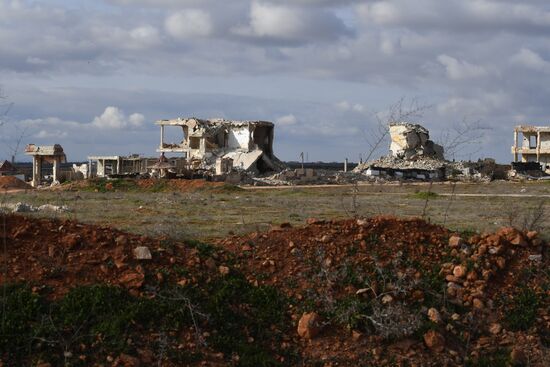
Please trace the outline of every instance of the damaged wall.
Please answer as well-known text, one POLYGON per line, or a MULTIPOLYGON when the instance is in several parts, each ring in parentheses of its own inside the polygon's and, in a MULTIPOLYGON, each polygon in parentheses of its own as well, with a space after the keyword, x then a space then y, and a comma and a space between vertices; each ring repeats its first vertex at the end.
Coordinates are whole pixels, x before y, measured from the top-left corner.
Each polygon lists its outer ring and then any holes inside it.
POLYGON ((413 159, 419 156, 431 157, 437 159, 444 160, 444 150, 442 146, 435 143, 429 139, 429 131, 420 125, 403 122, 390 124, 389 130, 391 141, 390 149, 391 153, 394 157, 405 159, 413 159))

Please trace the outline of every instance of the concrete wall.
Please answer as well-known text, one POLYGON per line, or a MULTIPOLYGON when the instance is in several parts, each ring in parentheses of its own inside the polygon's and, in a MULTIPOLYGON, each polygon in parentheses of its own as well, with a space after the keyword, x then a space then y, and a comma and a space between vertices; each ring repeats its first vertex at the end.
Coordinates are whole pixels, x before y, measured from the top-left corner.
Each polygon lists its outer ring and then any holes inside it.
POLYGON ((250 138, 250 131, 247 125, 242 127, 234 127, 229 131, 228 140, 228 148, 233 149, 238 149, 240 148, 249 150, 250 138))

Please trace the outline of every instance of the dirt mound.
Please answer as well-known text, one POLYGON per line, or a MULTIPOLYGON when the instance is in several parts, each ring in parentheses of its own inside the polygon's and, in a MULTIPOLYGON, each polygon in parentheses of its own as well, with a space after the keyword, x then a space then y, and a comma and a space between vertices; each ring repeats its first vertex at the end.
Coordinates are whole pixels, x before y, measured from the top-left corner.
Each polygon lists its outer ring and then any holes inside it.
MULTIPOLYGON (((179 243, 166 239, 132 235, 104 226, 85 225, 75 222, 7 215, 5 225, 0 227, 0 239, 5 239, 5 268, 0 278, 0 284, 28 283, 32 293, 10 291, 5 294, 17 294, 9 311, 22 309, 30 315, 17 315, 11 332, 0 332, 0 350, 21 351, 22 357, 51 355, 53 365, 69 360, 83 364, 110 362, 114 365, 149 365, 162 361, 164 365, 233 365, 237 366, 316 365, 329 366, 360 365, 366 361, 372 365, 407 365, 440 366, 528 364, 532 366, 547 366, 550 356, 550 264, 547 244, 536 233, 504 228, 493 234, 473 235, 458 234, 419 219, 399 219, 392 217, 330 221, 310 219, 303 229, 284 224, 267 231, 219 240, 218 247, 194 242, 179 243), (62 325, 63 344, 34 343, 20 337, 6 338, 2 335, 28 335, 31 340, 56 340, 61 333, 58 325, 62 325), (115 288, 78 288, 96 284, 105 284, 115 288), (21 329, 26 324, 39 326, 21 329), (18 345, 29 345, 26 351, 18 345), (33 312, 41 304, 47 305, 33 312)), ((10 353, 5 361, 19 361, 10 353)))
POLYGON ((29 185, 16 177, 12 176, 1 176, 0 179, 0 189, 4 190, 21 189, 32 189, 32 186, 29 185))
POLYGON ((462 237, 447 230, 418 219, 405 220, 389 217, 376 218, 340 221, 308 220, 309 225, 304 228, 292 228, 286 223, 268 233, 257 233, 222 240, 219 244, 236 253, 250 282, 275 286, 296 302, 292 317, 296 322, 305 316, 321 315, 325 329, 314 340, 304 340, 300 347, 304 359, 350 365, 369 358, 377 365, 399 365, 407 362, 418 365, 452 365, 475 364, 500 365, 501 361, 528 355, 530 366, 547 366, 550 356, 550 273, 547 247, 536 232, 523 232, 505 227, 497 233, 462 237))

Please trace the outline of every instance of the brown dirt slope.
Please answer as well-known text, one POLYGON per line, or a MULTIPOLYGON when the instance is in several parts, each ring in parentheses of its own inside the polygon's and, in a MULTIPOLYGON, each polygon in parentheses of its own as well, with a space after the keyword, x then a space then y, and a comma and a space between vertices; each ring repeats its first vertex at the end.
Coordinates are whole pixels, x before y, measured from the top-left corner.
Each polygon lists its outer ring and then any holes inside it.
POLYGON ((26 183, 19 179, 13 176, 2 176, 4 177, 0 177, 0 189, 4 190, 19 189, 32 189, 32 187, 26 183))
POLYGON ((428 365, 503 365, 510 363, 543 366, 550 365, 550 272, 547 246, 535 232, 521 232, 512 228, 504 228, 496 233, 461 237, 442 227, 433 225, 419 219, 400 219, 388 217, 377 218, 337 221, 308 220, 309 225, 304 228, 291 228, 287 223, 267 233, 257 233, 221 240, 219 244, 238 254, 240 263, 250 282, 273 285, 295 300, 298 307, 292 309, 292 316, 296 323, 304 313, 322 315, 324 327, 317 338, 301 342, 303 358, 323 361, 327 365, 347 365, 369 359, 376 365, 428 365))
MULTIPOLYGON (((165 352, 160 359, 151 358, 159 350, 152 347, 160 338, 159 334, 144 331, 115 353, 107 357, 108 365, 149 365, 158 360, 168 365, 231 365, 240 366, 269 365, 341 366, 354 365, 450 366, 515 365, 548 366, 550 359, 550 277, 548 247, 535 232, 523 232, 506 227, 496 233, 470 236, 454 233, 419 219, 399 219, 391 217, 329 221, 310 219, 305 227, 297 229, 285 224, 266 232, 219 240, 218 248, 196 243, 178 244, 163 238, 154 239, 127 234, 108 227, 84 225, 71 221, 61 221, 8 215, 0 229, 0 237, 5 245, 1 283, 27 282, 34 292, 55 301, 67 296, 74 287, 99 283, 114 285, 141 299, 155 299, 163 287, 178 284, 200 294, 194 302, 203 302, 207 317, 181 329, 176 322, 168 335, 180 351, 201 349, 200 358, 184 364, 165 352), (141 246, 148 247, 152 260, 136 260, 133 250, 141 246), (238 330, 246 345, 232 343, 232 330, 238 330), (209 346, 200 347, 196 341, 197 326, 209 346), (244 287, 236 274, 242 274, 250 288, 244 287)), ((96 349, 105 336, 99 333, 97 342, 78 347, 85 363, 98 363, 96 349)))

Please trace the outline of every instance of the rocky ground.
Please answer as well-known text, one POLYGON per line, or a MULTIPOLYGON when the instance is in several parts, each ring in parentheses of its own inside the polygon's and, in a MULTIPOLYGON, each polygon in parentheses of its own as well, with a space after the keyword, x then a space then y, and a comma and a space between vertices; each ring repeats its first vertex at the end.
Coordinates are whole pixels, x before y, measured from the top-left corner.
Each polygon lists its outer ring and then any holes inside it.
POLYGON ((505 366, 509 365, 550 366, 550 263, 547 244, 535 233, 506 228, 490 234, 456 233, 418 219, 381 217, 328 221, 309 219, 303 228, 283 224, 268 231, 230 237, 211 244, 132 235, 104 226, 85 225, 72 221, 6 215, 0 218, 0 239, 2 243, 0 357, 4 365, 139 366, 158 365, 312 366, 385 365, 420 366, 505 366))

